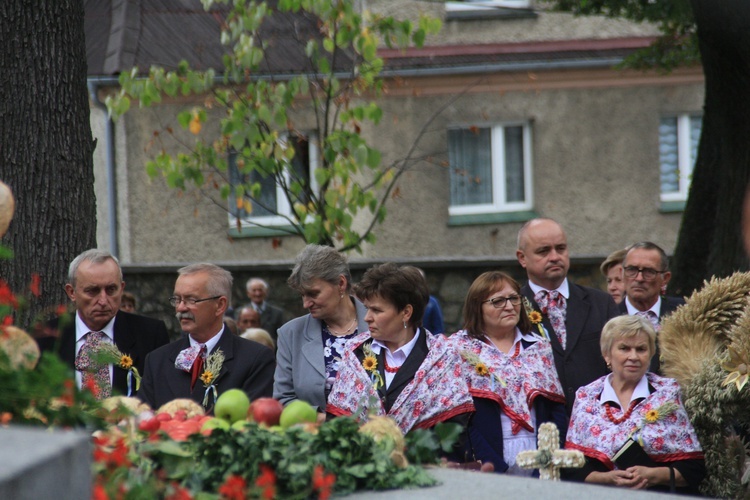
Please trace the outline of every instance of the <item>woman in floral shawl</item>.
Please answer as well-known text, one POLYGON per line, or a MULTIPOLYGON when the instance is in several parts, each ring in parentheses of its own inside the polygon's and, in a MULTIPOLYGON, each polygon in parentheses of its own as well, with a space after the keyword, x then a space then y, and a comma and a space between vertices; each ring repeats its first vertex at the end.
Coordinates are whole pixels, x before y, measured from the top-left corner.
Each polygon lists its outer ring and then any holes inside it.
MULTIPOLYGON (((388 263, 368 269, 353 290, 367 308, 365 319, 370 329, 349 341, 328 401, 327 412, 333 416, 354 415, 363 420, 370 414, 387 415, 394 419, 404 433, 414 428, 429 428, 440 422, 451 420, 465 425, 473 408, 460 361, 444 336, 428 334, 420 325, 429 296, 426 282, 417 268, 388 263)), ((460 461, 463 457, 451 457, 460 461)))
POLYGON ((462 357, 476 409, 476 413, 469 427, 469 439, 467 444, 476 459, 494 464, 495 471, 518 475, 531 475, 533 471, 519 468, 515 463, 517 452, 536 449, 536 432, 541 423, 554 422, 563 434, 567 426, 563 393, 555 367, 550 342, 531 333, 533 324, 525 311, 519 284, 507 274, 497 271, 481 274, 470 287, 464 305, 464 329, 449 337, 462 357))
POLYGON ((602 354, 612 373, 578 390, 573 409, 565 448, 581 450, 588 459, 583 469, 568 471, 568 477, 575 480, 639 489, 646 488, 697 493, 697 488, 705 474, 703 455, 698 439, 681 401, 680 390, 676 381, 647 372, 655 347, 656 334, 650 322, 639 316, 624 316, 615 317, 605 325, 600 340, 602 354))

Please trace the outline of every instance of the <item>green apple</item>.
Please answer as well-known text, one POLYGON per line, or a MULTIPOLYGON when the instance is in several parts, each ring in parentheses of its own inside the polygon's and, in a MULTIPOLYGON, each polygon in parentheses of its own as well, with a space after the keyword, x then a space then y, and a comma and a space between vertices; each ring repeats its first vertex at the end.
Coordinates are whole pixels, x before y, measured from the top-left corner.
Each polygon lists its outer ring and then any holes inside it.
POLYGON ((246 420, 238 420, 231 424, 231 428, 235 430, 241 431, 245 431, 250 426, 250 422, 246 420))
POLYGON ((285 429, 297 424, 310 423, 315 423, 317 420, 317 411, 308 403, 301 400, 294 400, 285 406, 281 414, 279 423, 282 428, 285 429))
POLYGON ((250 403, 249 397, 240 389, 230 389, 218 396, 214 409, 215 416, 226 420, 231 423, 246 419, 250 403))
POLYGON ((209 435, 214 429, 218 429, 229 430, 230 426, 229 422, 221 418, 211 417, 202 423, 200 432, 205 435, 209 435))

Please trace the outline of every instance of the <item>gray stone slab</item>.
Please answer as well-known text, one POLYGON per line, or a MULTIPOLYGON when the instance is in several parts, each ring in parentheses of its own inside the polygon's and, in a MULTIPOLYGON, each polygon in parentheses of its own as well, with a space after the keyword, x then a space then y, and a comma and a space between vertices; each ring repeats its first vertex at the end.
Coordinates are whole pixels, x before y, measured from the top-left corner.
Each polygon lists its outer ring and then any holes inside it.
POLYGON ((41 428, 25 427, 0 428, 0 499, 15 500, 36 500, 53 498, 57 500, 78 500, 91 498, 91 463, 92 455, 90 434, 82 431, 47 430, 41 428))
POLYGON ((417 500, 454 499, 470 498, 475 499, 495 499, 499 498, 528 499, 579 500, 592 498, 598 500, 639 500, 662 499, 669 494, 567 482, 542 481, 538 479, 514 477, 499 474, 441 468, 430 469, 430 473, 441 482, 439 486, 409 490, 402 490, 378 492, 363 492, 351 496, 357 499, 376 500, 390 498, 417 500))

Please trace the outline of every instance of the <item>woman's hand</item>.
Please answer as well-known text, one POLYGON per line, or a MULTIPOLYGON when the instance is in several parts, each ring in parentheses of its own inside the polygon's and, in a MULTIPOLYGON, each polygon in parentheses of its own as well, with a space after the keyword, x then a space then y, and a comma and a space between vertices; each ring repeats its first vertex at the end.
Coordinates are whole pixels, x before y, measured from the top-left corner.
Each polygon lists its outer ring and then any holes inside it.
MULTIPOLYGON (((670 481, 670 472, 669 467, 656 467, 634 466, 627 469, 626 472, 632 473, 636 477, 645 481, 646 483, 646 487, 650 487, 658 485, 669 485, 670 481)), ((685 486, 687 483, 679 472, 679 471, 675 469, 675 482, 676 486, 685 486)))
POLYGON ((627 470, 614 470, 607 472, 593 472, 587 476, 585 480, 586 482, 610 485, 635 489, 641 489, 646 487, 647 481, 633 472, 630 472, 632 468, 627 470))

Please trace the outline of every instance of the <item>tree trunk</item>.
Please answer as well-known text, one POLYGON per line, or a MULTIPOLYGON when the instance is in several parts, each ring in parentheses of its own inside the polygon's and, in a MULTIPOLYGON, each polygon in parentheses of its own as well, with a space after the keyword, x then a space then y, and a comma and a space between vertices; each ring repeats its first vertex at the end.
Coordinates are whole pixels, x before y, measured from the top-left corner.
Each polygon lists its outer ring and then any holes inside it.
POLYGON ((749 266, 748 256, 742 246, 742 205, 750 177, 750 3, 745 0, 731 0, 716 2, 709 0, 692 0, 706 84, 703 127, 689 195, 675 252, 670 292, 679 295, 688 295, 711 276, 727 276, 738 270, 747 270, 749 266))
POLYGON ((10 186, 16 200, 16 214, 2 243, 14 251, 15 258, 0 262, 0 275, 16 293, 30 297, 28 308, 18 315, 15 323, 29 329, 39 314, 67 301, 63 290, 69 262, 80 252, 96 245, 96 220, 92 153, 95 147, 89 121, 90 111, 86 84, 87 68, 84 28, 84 0, 3 0, 0 4, 0 152, 0 179, 10 186), (33 272, 40 276, 41 296, 37 298, 28 293, 33 272))

